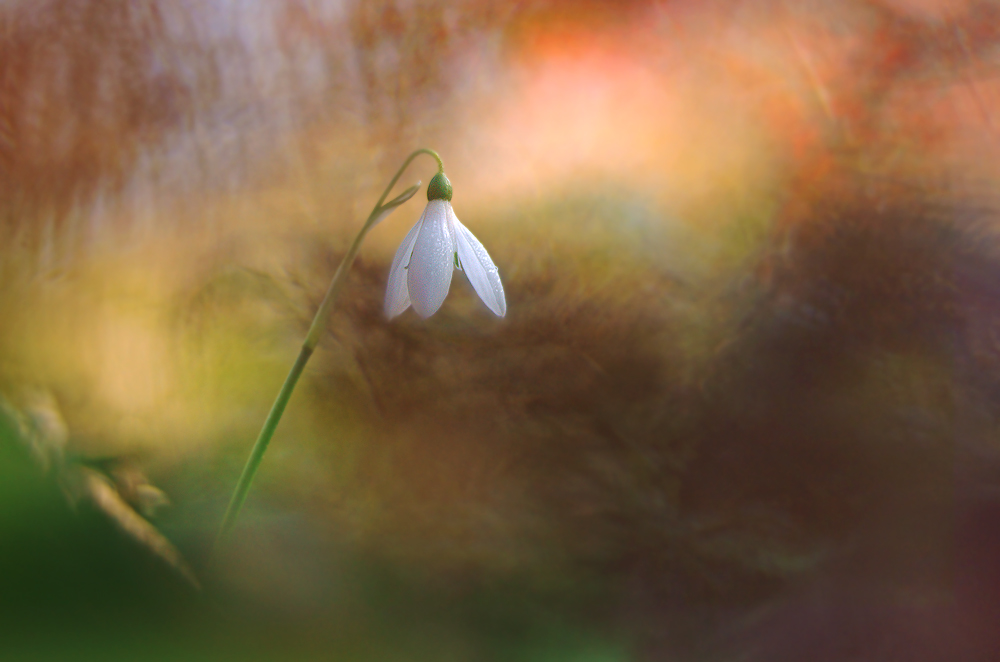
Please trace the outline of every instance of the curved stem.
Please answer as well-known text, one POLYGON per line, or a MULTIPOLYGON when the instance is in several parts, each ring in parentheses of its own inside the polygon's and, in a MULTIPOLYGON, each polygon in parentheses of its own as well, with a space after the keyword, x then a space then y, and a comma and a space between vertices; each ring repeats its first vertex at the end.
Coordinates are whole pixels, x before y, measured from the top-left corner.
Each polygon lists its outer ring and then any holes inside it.
POLYGON ((380 218, 383 204, 386 198, 398 181, 405 170, 416 157, 422 154, 430 155, 437 161, 439 172, 443 172, 443 163, 439 155, 433 150, 422 148, 410 154, 398 170, 384 191, 335 273, 327 292, 313 321, 304 343, 304 347, 315 348, 326 326, 330 311, 339 294, 344 281, 343 276, 351 267, 363 240, 368 232, 380 218))
POLYGON ((316 314, 296 360, 284 382, 255 443, 229 503, 215 543, 216 550, 232 530, 249 492, 252 482, 294 389, 325 329, 330 312, 346 280, 346 276, 367 233, 383 216, 385 200, 405 170, 416 157, 422 154, 430 155, 437 161, 439 172, 443 172, 443 164, 439 155, 433 150, 422 148, 410 154, 396 173, 374 207, 336 271, 324 298, 316 314))
MULTIPOLYGON (((438 172, 444 172, 443 161, 434 149, 421 148, 411 153, 404 162, 391 181, 376 204, 372 215, 381 207, 389 193, 395 185, 402 174, 412 161, 418 156, 422 154, 428 154, 436 160, 438 167, 438 172)), ((373 219, 369 216, 369 220, 366 225, 373 219)))

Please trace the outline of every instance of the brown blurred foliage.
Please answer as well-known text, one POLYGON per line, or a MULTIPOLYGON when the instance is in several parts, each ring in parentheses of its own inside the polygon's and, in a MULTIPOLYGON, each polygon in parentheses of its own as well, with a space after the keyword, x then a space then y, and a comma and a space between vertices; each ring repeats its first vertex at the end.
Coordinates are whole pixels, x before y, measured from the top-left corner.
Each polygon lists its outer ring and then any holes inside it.
POLYGON ((43 215, 50 209, 61 218, 73 204, 80 204, 101 185, 118 191, 126 179, 138 153, 157 146, 170 130, 180 127, 191 110, 191 93, 176 74, 157 60, 157 49, 163 47, 164 31, 156 4, 124 2, 78 2, 74 0, 53 0, 40 3, 16 3, 0 12, 0 68, 0 194, 4 201, 7 233, 26 223, 20 214, 43 215))

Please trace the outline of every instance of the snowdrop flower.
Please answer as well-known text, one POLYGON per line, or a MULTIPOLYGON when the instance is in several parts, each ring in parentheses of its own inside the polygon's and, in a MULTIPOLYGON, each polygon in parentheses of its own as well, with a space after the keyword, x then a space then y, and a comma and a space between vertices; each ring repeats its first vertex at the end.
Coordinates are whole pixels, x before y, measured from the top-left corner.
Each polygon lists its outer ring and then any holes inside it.
POLYGON ((419 220, 406 236, 396 253, 389 275, 384 309, 386 316, 390 319, 402 313, 411 305, 421 317, 428 318, 440 308, 449 290, 454 269, 463 270, 478 295, 494 314, 503 317, 506 311, 505 297, 497 268, 483 246, 459 220, 452 209, 452 186, 443 172, 438 172, 428 185, 428 204, 419 220))

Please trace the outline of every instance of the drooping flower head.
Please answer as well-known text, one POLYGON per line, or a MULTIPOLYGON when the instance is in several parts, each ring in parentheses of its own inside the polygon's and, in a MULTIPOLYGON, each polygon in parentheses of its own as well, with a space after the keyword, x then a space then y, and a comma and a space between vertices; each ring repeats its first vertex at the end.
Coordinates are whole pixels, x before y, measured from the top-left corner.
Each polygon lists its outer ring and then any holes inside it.
POLYGON ((453 190, 450 182, 442 171, 432 178, 427 190, 428 204, 419 220, 406 236, 396 253, 389 275, 384 309, 387 317, 392 318, 402 313, 411 305, 421 317, 428 318, 439 309, 447 295, 455 268, 464 271, 475 291, 493 313, 502 317, 506 312, 506 301, 497 268, 484 247, 456 216, 451 204, 453 190))

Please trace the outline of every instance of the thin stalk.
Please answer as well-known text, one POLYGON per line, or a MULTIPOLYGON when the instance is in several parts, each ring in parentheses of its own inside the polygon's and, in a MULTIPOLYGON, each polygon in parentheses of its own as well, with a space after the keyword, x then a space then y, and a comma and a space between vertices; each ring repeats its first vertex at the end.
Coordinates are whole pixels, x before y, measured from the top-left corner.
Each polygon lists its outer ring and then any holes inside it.
POLYGON ((248 494, 255 475, 305 366, 315 349, 326 327, 329 315, 342 289, 348 273, 368 231, 389 213, 411 197, 419 185, 412 187, 386 205, 385 200, 409 164, 420 154, 430 155, 437 161, 439 172, 443 172, 443 163, 438 154, 431 149, 418 149, 409 155, 385 189, 336 271, 324 298, 314 318, 297 358, 283 384, 253 447, 233 494, 223 519, 215 544, 217 550, 232 530, 248 494))

